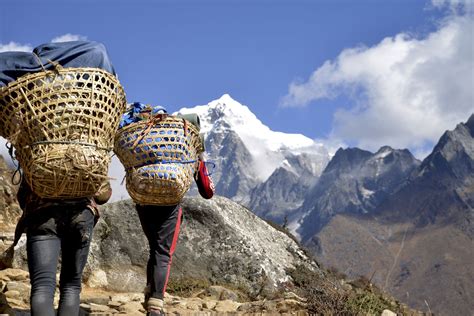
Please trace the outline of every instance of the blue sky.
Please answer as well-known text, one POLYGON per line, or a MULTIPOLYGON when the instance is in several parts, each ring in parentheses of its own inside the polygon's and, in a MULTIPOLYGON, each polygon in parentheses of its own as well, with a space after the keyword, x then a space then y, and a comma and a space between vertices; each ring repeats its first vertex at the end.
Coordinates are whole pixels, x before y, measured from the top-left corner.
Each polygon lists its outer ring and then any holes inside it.
POLYGON ((473 33, 472 2, 440 0, 426 1, 417 0, 305 1, 298 0, 252 1, 128 1, 118 0, 104 1, 1 0, 0 5, 0 50, 9 47, 30 48, 67 34, 104 43, 127 93, 127 100, 161 104, 172 110, 208 103, 226 93, 250 108, 264 124, 277 131, 303 134, 331 145, 344 144, 374 150, 383 145, 410 149, 420 157, 425 155, 444 130, 454 128, 457 123, 467 120, 474 108, 473 93, 473 33), (451 49, 443 49, 444 42, 451 49))

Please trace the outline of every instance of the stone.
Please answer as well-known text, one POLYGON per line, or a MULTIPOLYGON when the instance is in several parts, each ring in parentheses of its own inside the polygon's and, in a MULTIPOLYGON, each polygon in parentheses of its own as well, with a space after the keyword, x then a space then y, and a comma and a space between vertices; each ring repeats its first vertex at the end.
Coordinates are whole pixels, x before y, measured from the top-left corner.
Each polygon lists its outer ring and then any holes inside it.
POLYGON ((287 312, 301 310, 305 309, 306 305, 307 304, 298 301, 289 299, 290 300, 284 300, 280 302, 277 303, 276 308, 281 312, 287 312))
POLYGON ((395 316, 398 315, 390 310, 386 309, 385 309, 384 311, 383 309, 381 316, 395 316))
POLYGON ((192 300, 190 300, 186 305, 186 307, 188 310, 199 311, 202 309, 202 305, 203 307, 202 301, 198 301, 194 299, 192 300))
POLYGON ((10 269, 1 270, 0 273, 0 280, 13 281, 25 281, 29 279, 29 273, 21 269, 9 268, 10 269))
POLYGON ((303 298, 292 292, 287 292, 284 294, 284 298, 287 299, 291 299, 302 302, 306 302, 308 300, 305 298, 303 298))
POLYGON ((25 306, 25 303, 23 301, 13 298, 7 298, 8 303, 11 307, 15 308, 16 307, 20 307, 20 308, 25 306))
POLYGON ((202 308, 208 310, 213 310, 217 304, 217 302, 212 300, 204 300, 202 304, 202 308))
POLYGON ((277 311, 277 302, 273 300, 268 300, 270 301, 264 301, 263 304, 263 310, 268 311, 277 311))
POLYGON ((108 310, 108 307, 106 306, 101 305, 92 303, 82 303, 81 305, 80 303, 80 308, 81 308, 85 311, 90 312, 88 313, 95 312, 104 312, 108 310))
POLYGON ((8 298, 18 299, 20 296, 20 292, 15 290, 9 290, 5 292, 4 295, 8 298))
POLYGON ((145 315, 145 312, 135 311, 129 311, 125 312, 120 312, 119 315, 136 316, 141 316, 145 315))
POLYGON ((237 311, 240 312, 246 312, 251 310, 252 308, 252 303, 248 302, 244 302, 246 303, 242 303, 238 308, 237 311))
POLYGON ((132 299, 129 295, 125 294, 118 294, 111 296, 110 302, 111 301, 121 303, 127 303, 133 301, 132 299))
POLYGON ((128 316, 128 314, 139 312, 144 313, 145 311, 142 304, 138 302, 129 302, 119 307, 119 311, 122 312, 126 312, 128 316))
POLYGON ((133 302, 134 301, 140 302, 144 301, 144 294, 142 293, 132 293, 130 294, 129 295, 129 296, 133 302))
POLYGON ((116 301, 110 301, 107 305, 111 308, 118 310, 121 305, 123 305, 123 303, 116 301))
POLYGON ((186 306, 186 302, 184 302, 181 300, 174 300, 176 301, 172 301, 170 305, 174 308, 180 309, 184 309, 188 308, 186 306))
POLYGON ((110 301, 118 302, 124 304, 122 303, 135 302, 143 302, 144 300, 144 294, 142 293, 112 293, 114 294, 110 296, 110 301))
POLYGON ((14 281, 13 281, 6 283, 6 287, 7 291, 17 291, 21 293, 25 293, 22 295, 28 295, 31 289, 31 285, 26 283, 14 281))
POLYGON ((236 293, 221 286, 209 286, 211 287, 207 288, 205 292, 203 293, 205 296, 213 298, 217 300, 229 300, 236 301, 238 300, 238 296, 236 293))
POLYGON ((81 294, 81 302, 91 304, 91 303, 99 305, 107 305, 110 300, 110 295, 106 293, 90 292, 83 291, 81 294))
POLYGON ((108 282, 107 275, 104 270, 94 270, 89 276, 86 283, 89 287, 94 288, 104 288, 108 286, 108 282))
MULTIPOLYGON (((181 230, 173 261, 171 278, 194 279, 206 281, 212 280, 211 284, 224 284, 230 282, 240 285, 251 294, 261 293, 263 283, 268 293, 278 289, 280 283, 289 280, 288 269, 301 265, 314 269, 319 269, 316 264, 306 257, 294 240, 287 235, 275 229, 240 205, 221 196, 215 196, 211 201, 196 197, 185 197, 182 203, 186 221, 181 230)), ((91 283, 94 287, 106 284, 102 271, 106 272, 107 284, 103 290, 122 292, 141 292, 146 282, 146 268, 148 255, 148 243, 143 232, 132 200, 124 200, 101 206, 102 216, 95 228, 87 267, 84 275, 87 282, 101 276, 99 284, 91 283)), ((236 292, 224 290, 220 299, 237 300, 238 296, 236 292)))
POLYGON ((213 310, 219 313, 225 313, 232 312, 236 312, 238 308, 240 305, 240 303, 235 302, 231 300, 223 300, 218 302, 215 308, 213 310))

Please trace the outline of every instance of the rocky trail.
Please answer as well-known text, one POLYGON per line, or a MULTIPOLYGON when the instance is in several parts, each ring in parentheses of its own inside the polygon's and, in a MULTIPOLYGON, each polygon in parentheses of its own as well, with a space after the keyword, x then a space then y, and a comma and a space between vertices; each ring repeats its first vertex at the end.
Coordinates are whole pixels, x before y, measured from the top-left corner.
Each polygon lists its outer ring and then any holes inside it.
MULTIPOLYGON (((200 290, 188 297, 182 297, 166 294, 165 299, 165 306, 167 315, 220 315, 230 313, 234 315, 309 315, 305 310, 306 300, 291 292, 285 293, 282 298, 271 300, 263 300, 247 302, 240 302, 238 294, 221 286, 211 286, 206 289, 200 290)), ((143 299, 143 293, 120 293, 85 287, 81 295, 81 315, 144 315, 145 311, 142 305, 143 299)), ((30 288, 28 272, 20 269, 5 269, 0 272, 0 313, 8 315, 19 315, 24 316, 29 315, 29 294, 30 288)), ((57 290, 54 303, 58 303, 59 295, 57 290)))

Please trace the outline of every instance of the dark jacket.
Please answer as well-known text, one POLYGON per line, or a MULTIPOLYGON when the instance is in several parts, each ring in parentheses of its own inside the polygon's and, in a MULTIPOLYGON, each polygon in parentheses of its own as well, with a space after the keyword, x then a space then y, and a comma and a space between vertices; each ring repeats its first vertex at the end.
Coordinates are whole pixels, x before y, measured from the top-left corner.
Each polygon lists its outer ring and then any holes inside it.
POLYGON ((17 195, 17 199, 21 209, 22 209, 23 213, 15 229, 15 237, 13 245, 14 247, 16 245, 22 234, 27 229, 28 223, 35 216, 32 216, 43 209, 58 206, 72 206, 77 207, 82 205, 83 208, 88 208, 94 215, 96 224, 100 216, 98 206, 106 203, 110 199, 112 192, 109 182, 104 183, 99 190, 93 197, 89 197, 73 199, 50 199, 42 198, 35 194, 25 180, 23 180, 19 188, 17 195))

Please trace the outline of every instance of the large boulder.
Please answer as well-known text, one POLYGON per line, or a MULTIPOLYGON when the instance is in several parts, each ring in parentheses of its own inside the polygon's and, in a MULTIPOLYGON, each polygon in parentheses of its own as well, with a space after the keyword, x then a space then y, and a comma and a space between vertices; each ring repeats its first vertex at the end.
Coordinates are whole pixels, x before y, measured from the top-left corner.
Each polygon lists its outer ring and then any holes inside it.
MULTIPOLYGON (((171 278, 188 278, 205 280, 213 284, 230 284, 254 293, 273 291, 290 280, 286 270, 302 264, 313 270, 319 270, 316 264, 308 258, 296 242, 284 232, 276 229, 240 205, 224 197, 217 196, 210 200, 194 197, 185 198, 182 204, 184 218, 177 247, 174 255, 171 274, 171 278)), ((145 269, 148 256, 148 246, 132 201, 125 200, 107 205, 102 209, 102 217, 95 230, 91 252, 85 274, 85 281, 110 290, 121 291, 141 291, 145 284, 145 269)))

